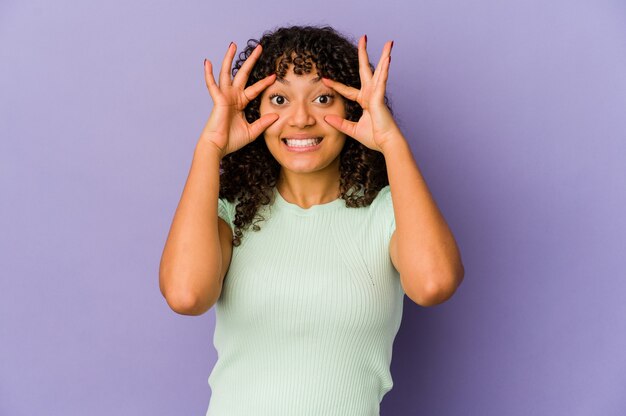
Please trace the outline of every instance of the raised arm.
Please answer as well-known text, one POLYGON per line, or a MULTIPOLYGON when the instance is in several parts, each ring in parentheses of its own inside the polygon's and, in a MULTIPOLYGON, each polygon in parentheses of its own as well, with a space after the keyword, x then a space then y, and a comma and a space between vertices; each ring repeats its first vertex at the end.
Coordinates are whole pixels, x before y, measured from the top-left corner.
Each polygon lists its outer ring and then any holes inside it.
POLYGON ((237 46, 231 43, 222 64, 218 86, 213 77, 211 61, 205 60, 205 81, 215 105, 196 146, 189 174, 166 241, 159 268, 159 287, 168 304, 175 312, 186 315, 201 315, 212 307, 220 296, 224 277, 229 266, 232 250, 232 231, 226 222, 218 218, 217 211, 219 191, 219 177, 220 161, 224 156, 241 148, 255 139, 279 117, 275 114, 267 114, 250 124, 246 121, 243 111, 246 105, 275 80, 275 75, 267 77, 246 88, 245 85, 251 69, 261 52, 260 44, 251 54, 231 81, 230 70, 237 46))
POLYGON ((221 158, 219 150, 211 144, 201 139, 196 146, 189 174, 178 206, 173 219, 161 259, 159 274, 160 290, 170 307, 177 313, 188 315, 199 315, 207 311, 217 300, 221 292, 222 251, 217 216, 217 205, 219 189, 219 166, 221 158))

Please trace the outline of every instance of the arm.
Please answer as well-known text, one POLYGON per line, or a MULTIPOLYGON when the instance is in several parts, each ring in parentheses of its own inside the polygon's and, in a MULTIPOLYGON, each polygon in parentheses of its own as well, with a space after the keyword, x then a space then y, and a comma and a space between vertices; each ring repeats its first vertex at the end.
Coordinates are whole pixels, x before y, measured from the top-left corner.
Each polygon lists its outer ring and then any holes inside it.
POLYGON ((209 142, 200 140, 196 146, 190 171, 166 241, 160 264, 159 277, 160 290, 170 307, 178 313, 188 315, 199 315, 207 311, 217 300, 221 292, 222 282, 222 251, 220 245, 220 236, 218 231, 217 208, 219 189, 219 165, 221 158, 219 150, 209 142))
POLYGON ((363 114, 356 123, 333 115, 325 116, 326 122, 370 148, 384 154, 393 202, 396 227, 390 242, 390 257, 396 269, 400 272, 402 285, 405 292, 415 303, 425 306, 430 306, 443 302, 452 295, 463 279, 464 271, 459 252, 452 234, 429 192, 425 182, 414 161, 409 147, 384 100, 393 42, 386 42, 374 74, 370 70, 366 46, 366 36, 361 36, 358 47, 361 88, 357 89, 323 77, 324 84, 332 88, 348 99, 355 101, 363 108, 363 114))
POLYGON ((258 44, 232 80, 230 75, 232 62, 236 52, 236 45, 231 41, 221 67, 218 86, 213 76, 212 63, 207 59, 204 64, 206 84, 214 104, 212 111, 195 149, 191 168, 164 247, 159 270, 159 283, 161 292, 173 310, 184 315, 200 315, 207 311, 219 298, 225 273, 229 266, 232 252, 232 233, 228 224, 218 218, 219 176, 220 161, 225 156, 241 148, 257 138, 262 132, 278 118, 278 114, 267 114, 250 124, 246 120, 243 112, 246 105, 275 80, 274 73, 245 88, 251 70, 263 49, 258 44))
POLYGON ((390 185, 396 223, 396 227, 390 243, 390 254, 395 267, 400 272, 401 282, 405 292, 414 302, 423 306, 432 306, 443 302, 452 296, 464 278, 464 269, 456 242, 443 216, 437 207, 414 160, 408 144, 398 130, 395 137, 391 138, 383 149, 390 185))

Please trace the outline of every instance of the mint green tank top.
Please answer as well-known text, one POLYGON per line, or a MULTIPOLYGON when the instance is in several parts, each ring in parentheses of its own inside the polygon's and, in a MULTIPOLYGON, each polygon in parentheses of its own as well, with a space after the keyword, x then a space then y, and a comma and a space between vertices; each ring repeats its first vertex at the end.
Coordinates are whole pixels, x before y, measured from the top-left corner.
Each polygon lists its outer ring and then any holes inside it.
MULTIPOLYGON (((241 246, 234 247, 230 267, 225 277, 221 295, 215 306, 216 323, 213 341, 218 357, 208 380, 211 395, 206 416, 378 416, 380 402, 393 385, 390 369, 393 343, 401 322, 404 293, 399 276, 389 257, 389 240, 396 227, 390 189, 385 186, 369 207, 347 208, 342 198, 306 209, 286 201, 274 187, 274 201, 259 210, 266 219, 258 223, 261 229, 244 231, 241 246)), ((235 204, 219 198, 218 215, 233 227, 235 204)))

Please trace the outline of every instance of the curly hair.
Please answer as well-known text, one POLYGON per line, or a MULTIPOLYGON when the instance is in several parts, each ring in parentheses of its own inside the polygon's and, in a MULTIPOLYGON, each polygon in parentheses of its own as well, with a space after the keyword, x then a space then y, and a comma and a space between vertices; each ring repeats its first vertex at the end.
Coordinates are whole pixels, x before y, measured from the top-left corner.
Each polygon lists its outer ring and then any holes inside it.
MULTIPOLYGON (((283 78, 292 64, 295 75, 310 73, 314 66, 320 75, 358 89, 361 85, 359 73, 358 50, 355 44, 330 26, 290 26, 264 32, 260 40, 249 39, 246 46, 240 53, 232 70, 233 77, 258 44, 262 45, 263 50, 247 81, 247 87, 275 72, 278 78, 283 78)), ((225 156, 220 163, 220 183, 219 198, 223 198, 232 203, 237 201, 234 225, 233 246, 240 246, 244 231, 252 224, 254 232, 260 230, 258 223, 265 219, 258 211, 262 205, 270 205, 273 201, 273 189, 277 183, 281 167, 269 150, 264 140, 257 138, 242 148, 225 156)), ((389 184, 386 166, 383 154, 368 148, 355 139, 348 136, 340 154, 340 194, 347 207, 356 208, 370 205, 382 188, 389 184)), ((261 93, 243 109, 247 121, 251 123, 260 118, 261 93)), ((358 103, 345 99, 346 120, 358 121, 362 114, 362 109, 358 103)), ((389 100, 385 95, 385 104, 393 114, 389 100)), ((372 72, 375 67, 368 62, 372 72)))

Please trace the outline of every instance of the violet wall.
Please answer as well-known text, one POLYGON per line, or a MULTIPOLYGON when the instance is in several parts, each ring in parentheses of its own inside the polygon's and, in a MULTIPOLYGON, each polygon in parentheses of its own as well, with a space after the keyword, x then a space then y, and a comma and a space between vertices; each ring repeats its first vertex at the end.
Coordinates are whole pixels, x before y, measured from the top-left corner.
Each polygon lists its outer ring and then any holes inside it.
POLYGON ((169 309, 158 289, 158 266, 165 239, 188 172, 193 150, 212 105, 203 77, 204 57, 220 62, 231 39, 241 46, 264 31, 284 24, 330 24, 355 38, 367 33, 371 61, 376 63, 385 40, 395 39, 388 89, 395 113, 434 196, 457 238, 466 270, 465 281, 450 301, 431 308, 418 307, 406 297, 403 322, 395 344, 392 368, 395 388, 383 399, 381 415, 475 416, 580 415, 626 415, 626 208, 626 4, 616 1, 471 1, 299 2, 115 1, 101 2, 4 0, 0 6, 0 415, 204 415, 211 394, 207 380, 216 358, 213 346, 214 309, 199 317, 179 316, 169 309))

